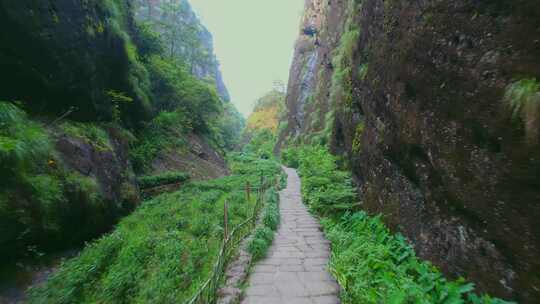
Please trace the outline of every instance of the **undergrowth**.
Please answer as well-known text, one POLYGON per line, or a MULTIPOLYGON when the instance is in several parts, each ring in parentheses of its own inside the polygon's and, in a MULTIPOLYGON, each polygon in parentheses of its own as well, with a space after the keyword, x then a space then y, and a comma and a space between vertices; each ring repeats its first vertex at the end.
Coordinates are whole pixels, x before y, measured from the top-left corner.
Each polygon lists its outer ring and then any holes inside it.
POLYGON ((158 175, 144 176, 138 178, 138 182, 141 189, 145 189, 159 186, 164 185, 172 184, 186 181, 190 178, 189 174, 182 172, 166 172, 158 175))
POLYGON ((229 217, 229 227, 234 227, 252 215, 255 202, 255 196, 247 203, 244 191, 246 181, 257 188, 260 184, 261 178, 273 178, 281 171, 276 161, 260 159, 246 154, 234 153, 229 158, 232 175, 220 179, 188 183, 179 192, 164 194, 146 202, 131 215, 124 218, 113 232, 88 245, 78 257, 64 262, 60 268, 43 286, 30 290, 30 303, 181 303, 190 297, 208 277, 216 257, 223 238, 223 212, 225 199, 228 203, 229 217))
POLYGON ((322 217, 322 223, 326 234, 331 243, 332 250, 329 268, 343 290, 340 295, 342 303, 437 303, 456 304, 460 303, 489 304, 509 303, 502 300, 492 298, 486 295, 479 297, 474 292, 474 284, 465 282, 462 278, 452 282, 445 279, 436 267, 416 257, 414 250, 402 235, 391 233, 379 216, 372 217, 359 209, 355 192, 349 174, 338 169, 335 163, 336 159, 323 146, 306 146, 298 149, 290 148, 285 154, 286 164, 298 164, 299 172, 302 182, 302 194, 309 208, 322 217))
MULTIPOLYGON (((27 257, 33 258, 41 256, 43 252, 54 250, 58 247, 71 246, 81 240, 86 239, 104 231, 109 227, 116 217, 123 213, 122 207, 115 204, 106 205, 105 200, 100 194, 96 179, 92 176, 86 176, 74 171, 70 171, 64 164, 55 146, 53 137, 43 124, 29 119, 26 113, 13 103, 0 102, 0 255, 4 260, 27 257)), ((63 135, 91 141, 96 145, 109 150, 109 140, 106 132, 91 124, 77 124, 65 123, 60 127, 63 135)))
POLYGON ((247 249, 254 261, 258 260, 264 257, 268 249, 271 245, 274 237, 274 233, 277 229, 280 221, 279 202, 279 198, 278 194, 274 188, 273 188, 266 192, 265 202, 266 204, 263 211, 262 218, 262 223, 256 229, 251 240, 248 244, 247 249))

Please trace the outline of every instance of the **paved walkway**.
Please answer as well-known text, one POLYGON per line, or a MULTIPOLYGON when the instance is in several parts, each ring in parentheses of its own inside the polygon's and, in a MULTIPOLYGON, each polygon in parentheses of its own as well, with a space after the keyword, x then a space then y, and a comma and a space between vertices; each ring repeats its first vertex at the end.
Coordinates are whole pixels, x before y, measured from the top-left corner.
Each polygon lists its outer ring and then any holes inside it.
POLYGON ((295 170, 285 168, 288 178, 287 188, 280 192, 280 201, 281 223, 267 257, 255 266, 249 280, 245 298, 241 304, 331 304, 340 303, 337 296, 339 288, 337 284, 326 269, 329 257, 329 242, 325 239, 318 221, 310 215, 301 198, 300 189, 300 180, 295 170))

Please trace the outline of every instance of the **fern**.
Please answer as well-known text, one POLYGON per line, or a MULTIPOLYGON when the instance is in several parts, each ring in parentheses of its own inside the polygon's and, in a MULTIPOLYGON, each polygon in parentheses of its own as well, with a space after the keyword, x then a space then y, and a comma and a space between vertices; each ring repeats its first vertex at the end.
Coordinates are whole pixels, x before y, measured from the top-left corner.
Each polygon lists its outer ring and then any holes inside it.
POLYGON ((540 83, 534 78, 529 79, 523 79, 510 84, 506 87, 505 99, 509 104, 512 111, 512 115, 514 119, 521 118, 525 125, 525 130, 528 141, 534 143, 538 142, 538 136, 540 132, 540 83))

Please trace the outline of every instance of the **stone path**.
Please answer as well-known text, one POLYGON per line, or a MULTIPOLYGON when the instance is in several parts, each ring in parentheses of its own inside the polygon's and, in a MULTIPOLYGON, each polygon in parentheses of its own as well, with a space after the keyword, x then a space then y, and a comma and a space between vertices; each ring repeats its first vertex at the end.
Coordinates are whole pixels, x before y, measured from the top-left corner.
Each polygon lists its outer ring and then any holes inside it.
POLYGON ((295 170, 285 168, 288 178, 287 188, 280 192, 280 201, 281 223, 267 257, 255 266, 250 277, 245 297, 241 304, 332 304, 339 303, 337 295, 340 288, 326 269, 329 257, 329 242, 325 239, 318 221, 310 215, 301 198, 300 189, 300 180, 295 170))

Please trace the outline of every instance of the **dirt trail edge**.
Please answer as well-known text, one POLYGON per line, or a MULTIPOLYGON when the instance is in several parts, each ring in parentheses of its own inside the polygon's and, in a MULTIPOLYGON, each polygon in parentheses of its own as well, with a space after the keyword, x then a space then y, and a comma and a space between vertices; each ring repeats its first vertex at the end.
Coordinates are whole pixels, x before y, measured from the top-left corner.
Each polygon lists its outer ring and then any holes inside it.
POLYGON ((294 169, 284 168, 288 175, 287 188, 280 192, 280 202, 281 224, 266 258, 256 264, 250 277, 243 304, 301 304, 305 303, 314 304, 332 304, 339 303, 338 295, 339 287, 327 270, 327 266, 329 259, 329 241, 325 239, 319 223, 308 211, 302 200, 300 189, 300 180, 297 173, 294 169))

